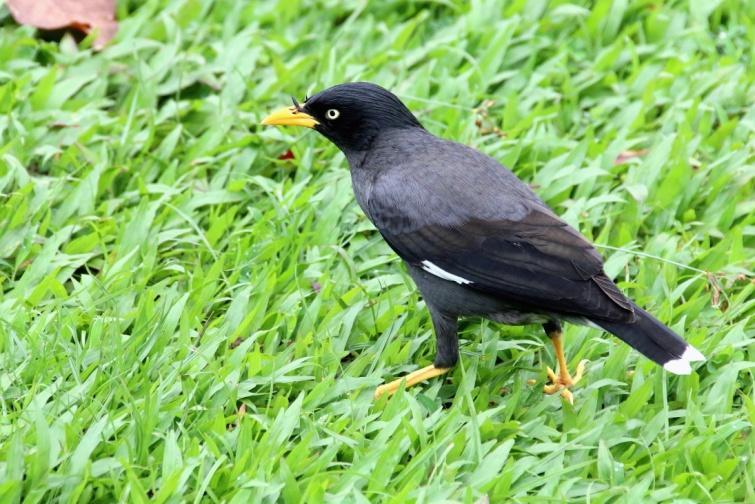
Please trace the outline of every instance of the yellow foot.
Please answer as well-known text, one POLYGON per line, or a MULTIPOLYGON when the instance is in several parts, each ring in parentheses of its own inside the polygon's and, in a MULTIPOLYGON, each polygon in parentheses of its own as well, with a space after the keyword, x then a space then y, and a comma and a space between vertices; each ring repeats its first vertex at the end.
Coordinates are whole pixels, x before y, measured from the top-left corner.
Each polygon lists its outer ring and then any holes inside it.
POLYGON ((437 368, 433 365, 431 365, 411 373, 401 378, 380 386, 375 390, 374 397, 376 399, 380 398, 383 394, 391 395, 398 390, 404 381, 406 384, 406 389, 418 383, 437 376, 447 373, 451 368, 437 368))
POLYGON ((576 374, 572 377, 565 365, 560 365, 558 376, 549 366, 547 369, 547 374, 551 383, 544 386, 544 393, 549 394, 553 394, 560 391, 560 395, 571 404, 573 404, 573 396, 569 388, 578 383, 583 377, 588 360, 583 360, 578 364, 576 374))

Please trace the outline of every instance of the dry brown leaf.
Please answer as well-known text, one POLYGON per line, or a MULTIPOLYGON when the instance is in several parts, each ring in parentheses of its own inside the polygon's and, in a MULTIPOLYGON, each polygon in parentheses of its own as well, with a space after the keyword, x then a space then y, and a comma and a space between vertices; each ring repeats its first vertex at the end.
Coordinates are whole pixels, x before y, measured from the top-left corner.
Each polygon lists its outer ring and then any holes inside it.
POLYGON ((640 149, 638 150, 629 150, 621 152, 614 161, 614 165, 619 165, 624 163, 630 159, 644 156, 648 153, 648 149, 640 149))
POLYGON ((45 30, 55 30, 65 28, 72 28, 88 34, 97 29, 97 37, 93 45, 96 49, 100 49, 115 36, 118 27, 115 17, 116 0, 6 0, 5 2, 14 18, 18 23, 32 26, 45 30))

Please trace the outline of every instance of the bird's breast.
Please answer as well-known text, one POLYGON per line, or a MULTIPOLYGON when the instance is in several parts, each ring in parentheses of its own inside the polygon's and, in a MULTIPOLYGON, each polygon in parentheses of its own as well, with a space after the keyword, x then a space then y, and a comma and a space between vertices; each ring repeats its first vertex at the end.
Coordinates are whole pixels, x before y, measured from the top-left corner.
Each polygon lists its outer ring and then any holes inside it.
POLYGON ((360 207, 371 220, 373 220, 368 209, 368 203, 372 188, 374 185, 374 178, 368 171, 363 168, 359 168, 351 167, 351 172, 352 186, 355 198, 360 207))

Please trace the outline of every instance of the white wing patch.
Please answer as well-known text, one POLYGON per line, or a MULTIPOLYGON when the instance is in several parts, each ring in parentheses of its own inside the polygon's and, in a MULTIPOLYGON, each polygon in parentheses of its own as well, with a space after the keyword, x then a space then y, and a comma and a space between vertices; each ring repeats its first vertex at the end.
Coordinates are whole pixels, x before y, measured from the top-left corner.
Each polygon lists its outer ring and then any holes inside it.
POLYGON ((436 265, 430 261, 425 260, 421 263, 423 269, 427 272, 442 279, 455 282, 461 285, 474 283, 473 282, 462 277, 455 275, 444 270, 436 265))

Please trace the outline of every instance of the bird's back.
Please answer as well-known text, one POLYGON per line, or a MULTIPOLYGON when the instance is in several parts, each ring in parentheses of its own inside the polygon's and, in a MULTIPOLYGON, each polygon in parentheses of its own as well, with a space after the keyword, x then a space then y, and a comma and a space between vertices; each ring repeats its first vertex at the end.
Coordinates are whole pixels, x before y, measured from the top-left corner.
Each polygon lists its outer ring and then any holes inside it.
POLYGON ((384 207, 397 209, 395 219, 408 215, 413 216, 412 222, 406 222, 410 226, 421 226, 429 223, 451 225, 471 219, 498 220, 516 220, 522 218, 532 206, 540 207, 552 213, 530 188, 496 160, 470 147, 436 137, 422 129, 388 130, 376 139, 369 154, 358 167, 350 161, 355 191, 360 204, 370 218, 375 221, 365 201, 375 196, 372 190, 377 183, 384 188, 379 197, 396 198, 391 202, 386 201, 384 207))

